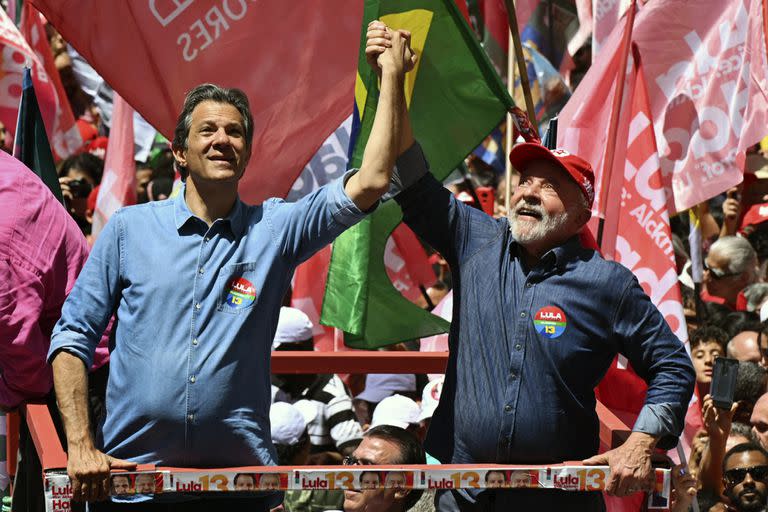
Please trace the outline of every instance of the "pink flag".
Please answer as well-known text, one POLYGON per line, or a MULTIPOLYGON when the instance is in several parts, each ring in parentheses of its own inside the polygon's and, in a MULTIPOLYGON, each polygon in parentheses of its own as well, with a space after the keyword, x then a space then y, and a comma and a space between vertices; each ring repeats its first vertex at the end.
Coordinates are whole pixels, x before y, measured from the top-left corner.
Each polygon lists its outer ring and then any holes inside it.
POLYGON ((47 93, 46 98, 47 105, 44 109, 36 82, 35 86, 42 112, 45 117, 46 129, 54 156, 58 159, 65 158, 74 153, 81 147, 83 142, 57 69, 54 62, 52 51, 47 38, 44 22, 39 12, 28 3, 24 3, 22 10, 22 16, 20 30, 38 59, 42 64, 47 78, 53 86, 54 94, 47 93))
MULTIPOLYGON (((768 70, 760 0, 699 0, 695 7, 687 0, 659 0, 647 3, 638 13, 632 37, 645 61, 650 106, 670 214, 686 209, 720 193, 741 181, 746 148, 763 138, 768 117, 768 70)), ((602 120, 611 102, 604 100, 616 75, 608 66, 611 56, 604 52, 589 71, 560 116, 560 145, 589 159, 596 169, 602 160, 595 155, 608 127, 602 120)), ((620 24, 606 41, 605 48, 616 48, 624 28, 620 24)), ((617 153, 616 161, 623 161, 617 153)))
POLYGON ((134 204, 136 200, 136 177, 134 153, 133 109, 122 97, 115 93, 112 125, 106 154, 104 174, 100 185, 93 219, 92 234, 94 240, 114 212, 124 206, 134 204))
POLYGON ((304 0, 299 2, 280 0, 232 0, 212 2, 187 0, 161 0, 106 2, 102 0, 33 0, 31 1, 111 86, 138 110, 145 119, 167 137, 171 138, 186 92, 199 84, 212 81, 225 87, 240 87, 248 95, 254 118, 253 154, 240 186, 241 197, 248 202, 260 202, 269 197, 284 197, 305 165, 325 140, 352 112, 363 5, 361 1, 304 0))
MULTIPOLYGON (((645 79, 640 59, 636 57, 632 75, 634 84, 629 113, 629 127, 626 145, 626 156, 619 208, 612 216, 617 219, 618 233, 613 254, 607 256, 622 264, 634 273, 646 293, 661 312, 675 335, 685 343, 687 339, 687 332, 672 245, 667 202, 655 140, 645 79)), ((626 359, 620 355, 599 386, 600 400, 627 424, 632 425, 645 400, 646 385, 630 368, 626 359)))
MULTIPOLYGON (((66 97, 59 97, 53 80, 46 70, 46 66, 30 46, 5 12, 0 9, 0 80, 0 120, 8 130, 13 130, 16 124, 21 96, 24 67, 30 67, 35 91, 48 138, 54 151, 59 156, 69 155, 77 141, 73 139, 65 132, 67 123, 60 117, 61 103, 67 101, 66 97)), ((45 31, 39 36, 45 40, 45 31)), ((79 131, 76 136, 79 140, 79 131)))

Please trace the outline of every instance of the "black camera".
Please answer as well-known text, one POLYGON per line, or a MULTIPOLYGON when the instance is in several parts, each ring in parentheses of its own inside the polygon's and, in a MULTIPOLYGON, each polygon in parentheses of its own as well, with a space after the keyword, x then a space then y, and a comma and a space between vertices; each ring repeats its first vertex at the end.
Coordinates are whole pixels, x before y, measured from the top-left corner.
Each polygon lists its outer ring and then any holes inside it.
POLYGON ((83 179, 78 179, 69 181, 68 186, 73 198, 87 198, 90 194, 93 188, 89 182, 83 179))

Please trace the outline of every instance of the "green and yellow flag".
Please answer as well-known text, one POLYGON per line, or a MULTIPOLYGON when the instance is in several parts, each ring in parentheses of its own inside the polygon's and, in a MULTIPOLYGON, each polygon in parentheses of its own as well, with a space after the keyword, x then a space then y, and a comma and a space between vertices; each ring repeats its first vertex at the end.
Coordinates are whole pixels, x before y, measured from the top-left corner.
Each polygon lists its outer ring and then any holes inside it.
MULTIPOLYGON (((406 77, 405 93, 414 132, 430 163, 432 173, 439 179, 446 177, 501 121, 512 101, 497 74, 452 0, 367 0, 364 13, 355 96, 356 112, 360 112, 359 133, 351 154, 350 167, 359 167, 373 122, 378 101, 377 77, 368 66, 364 54, 366 29, 370 20, 379 19, 392 28, 409 30, 412 35, 411 42, 419 57, 415 67, 406 77)), ((449 323, 412 304, 394 288, 386 273, 383 260, 386 239, 402 218, 402 211, 393 200, 380 205, 374 214, 339 237, 334 245, 320 323, 343 329, 346 345, 357 348, 372 348, 447 332, 449 323)))

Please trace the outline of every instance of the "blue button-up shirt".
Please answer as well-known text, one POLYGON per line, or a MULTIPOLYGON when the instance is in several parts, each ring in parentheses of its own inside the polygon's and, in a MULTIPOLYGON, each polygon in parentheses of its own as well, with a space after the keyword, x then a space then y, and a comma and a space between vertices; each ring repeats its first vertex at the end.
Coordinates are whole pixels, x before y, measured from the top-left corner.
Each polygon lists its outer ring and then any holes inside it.
POLYGON ((295 267, 364 216, 344 191, 342 178, 292 204, 273 198, 258 206, 248 206, 238 199, 229 215, 210 226, 192 214, 184 200, 185 189, 174 199, 125 208, 114 214, 99 237, 66 303, 52 338, 49 359, 60 349, 76 354, 90 367, 95 347, 111 315, 116 311, 117 323, 111 347, 111 363, 106 402, 107 415, 97 444, 108 454, 133 461, 183 467, 220 467, 275 464, 276 459, 270 436, 270 352, 281 303, 295 267))
POLYGON ((454 285, 454 312, 449 338, 450 355, 441 400, 431 422, 425 448, 444 463, 552 463, 586 458, 597 453, 599 442, 594 390, 618 352, 626 356, 634 369, 648 384, 646 403, 633 430, 663 437, 660 446, 672 447, 682 428, 684 415, 692 393, 695 375, 687 353, 629 270, 616 263, 604 260, 594 251, 583 248, 576 237, 546 253, 535 267, 526 269, 506 219, 495 219, 456 200, 428 171, 421 149, 416 144, 398 160, 398 184, 405 190, 395 197, 403 209, 405 222, 445 257, 451 266, 454 285))

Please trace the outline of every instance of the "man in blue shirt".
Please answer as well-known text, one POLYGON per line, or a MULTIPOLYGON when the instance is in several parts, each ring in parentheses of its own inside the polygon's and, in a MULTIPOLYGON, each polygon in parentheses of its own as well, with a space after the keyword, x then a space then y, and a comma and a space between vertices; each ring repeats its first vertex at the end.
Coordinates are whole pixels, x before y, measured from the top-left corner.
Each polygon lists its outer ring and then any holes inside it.
MULTIPOLYGON (((292 204, 274 198, 254 207, 241 202, 236 191, 251 154, 253 120, 244 93, 207 84, 189 92, 177 124, 173 144, 174 157, 186 181, 181 193, 174 199, 125 208, 115 214, 102 232, 67 302, 53 335, 49 356, 68 441, 69 471, 75 500, 99 501, 107 497, 109 469, 131 469, 137 463, 187 467, 228 467, 275 464, 276 459, 270 436, 270 351, 282 299, 296 266, 376 207, 380 197, 388 190, 393 165, 398 152, 398 132, 405 103, 403 90, 404 76, 415 64, 407 35, 398 34, 378 60, 381 71, 381 99, 360 169, 292 204), (95 441, 88 434, 86 376, 99 336, 113 312, 117 318, 112 344, 106 418, 95 441)), ((224 497, 213 506, 223 510, 267 510, 279 503, 279 493, 237 499, 224 497)), ((189 500, 178 509, 211 509, 197 496, 157 495, 154 500, 189 500)), ((106 503, 94 509, 141 508, 141 504, 106 503)))
MULTIPOLYGON (((404 213, 404 221, 439 252, 451 265, 454 285, 454 311, 449 338, 450 353, 443 390, 424 447, 443 463, 478 463, 543 464, 586 459, 585 464, 609 464, 612 478, 605 483, 608 492, 622 497, 649 487, 651 474, 650 455, 653 447, 673 448, 683 426, 684 415, 693 390, 695 374, 686 351, 629 270, 581 246, 578 234, 591 217, 594 177, 589 163, 563 150, 549 150, 537 144, 520 144, 509 155, 521 181, 510 202, 508 219, 495 219, 460 202, 429 173, 427 163, 408 126, 402 127, 400 148, 410 148, 397 159, 397 175, 393 177, 401 192, 395 196, 404 213), (598 457, 598 422, 593 391, 618 352, 626 356, 635 371, 648 382, 647 400, 626 443, 598 457)), ((604 510, 601 493, 518 489, 506 491, 446 491, 438 494, 438 510, 604 510)), ((381 22, 369 26, 366 52, 371 63, 394 33, 381 22)))

